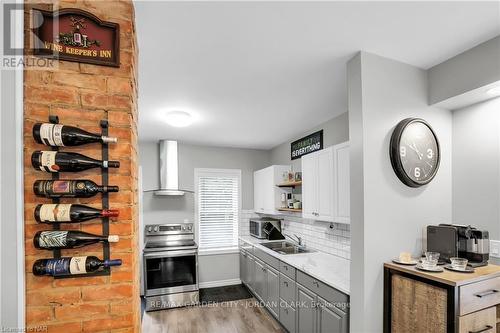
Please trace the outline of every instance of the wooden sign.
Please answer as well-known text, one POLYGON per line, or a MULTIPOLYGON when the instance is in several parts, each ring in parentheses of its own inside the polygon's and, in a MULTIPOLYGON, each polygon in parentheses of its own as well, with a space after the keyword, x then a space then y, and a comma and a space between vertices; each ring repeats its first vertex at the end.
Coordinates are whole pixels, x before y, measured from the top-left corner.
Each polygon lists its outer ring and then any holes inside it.
POLYGON ((98 17, 88 12, 78 9, 63 9, 58 11, 52 12, 40 10, 33 10, 34 26, 38 28, 33 31, 35 36, 34 47, 34 54, 39 55, 50 56, 60 60, 64 60, 108 66, 119 67, 119 25, 116 23, 101 21, 98 17))
POLYGON ((299 158, 310 153, 323 149, 323 130, 319 131, 311 134, 305 137, 295 141, 291 143, 291 159, 294 160, 299 158))

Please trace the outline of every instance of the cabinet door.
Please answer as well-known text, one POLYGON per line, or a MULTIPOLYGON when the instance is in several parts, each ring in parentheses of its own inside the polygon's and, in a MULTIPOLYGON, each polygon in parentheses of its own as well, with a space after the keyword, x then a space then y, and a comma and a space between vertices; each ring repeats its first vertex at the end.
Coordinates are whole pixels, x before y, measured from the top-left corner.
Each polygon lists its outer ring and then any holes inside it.
POLYGON ((333 222, 334 217, 334 207, 333 188, 334 184, 333 181, 334 177, 333 156, 333 148, 327 148, 316 153, 317 161, 317 196, 316 200, 317 204, 317 220, 333 222))
POLYGON ((263 170, 259 170, 254 172, 254 211, 259 213, 263 213, 264 211, 264 201, 263 197, 264 193, 262 171, 263 170))
POLYGON ((240 252, 239 258, 240 270, 240 279, 244 284, 248 284, 247 275, 247 260, 248 256, 245 252, 241 251, 240 252))
POLYGON ((348 333, 348 318, 347 314, 340 310, 336 308, 331 304, 324 300, 318 297, 318 333, 348 333))
POLYGON ((296 309, 297 317, 297 333, 309 333, 316 332, 316 319, 317 319, 315 306, 316 302, 316 296, 301 286, 297 284, 297 299, 298 305, 296 309))
POLYGON ((247 254, 246 263, 246 275, 247 285, 251 288, 249 289, 255 290, 255 259, 251 256, 247 254))
POLYGON ((486 309, 482 310, 463 316, 458 317, 459 321, 459 333, 479 332, 490 333, 496 333, 496 307, 491 307, 486 309))
POLYGON ((254 291, 260 298, 261 300, 265 301, 267 298, 266 288, 267 286, 267 279, 266 268, 264 263, 258 260, 255 260, 255 276, 254 287, 255 285, 254 291))
POLYGON ((303 210, 302 214, 304 218, 308 218, 313 219, 317 217, 317 200, 316 196, 317 192, 317 160, 314 155, 316 154, 312 154, 301 157, 302 165, 302 202, 303 210))
POLYGON ((269 305, 269 310, 275 317, 279 317, 279 289, 280 285, 279 278, 279 272, 273 269, 268 266, 267 269, 267 301, 269 305))
POLYGON ((350 223, 350 163, 349 142, 343 143, 333 147, 334 159, 334 218, 335 222, 344 223, 350 223))
POLYGON ((263 198, 263 209, 265 213, 270 214, 275 214, 275 199, 274 192, 275 194, 274 173, 274 167, 269 167, 262 170, 262 176, 263 198))

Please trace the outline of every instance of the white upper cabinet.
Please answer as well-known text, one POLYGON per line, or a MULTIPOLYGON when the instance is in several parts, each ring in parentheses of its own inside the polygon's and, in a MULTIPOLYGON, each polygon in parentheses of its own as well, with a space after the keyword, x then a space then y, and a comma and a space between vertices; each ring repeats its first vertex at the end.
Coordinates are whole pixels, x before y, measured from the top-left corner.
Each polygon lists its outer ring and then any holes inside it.
POLYGON ((290 166, 282 165, 274 165, 254 172, 254 211, 258 213, 272 214, 276 214, 278 213, 276 209, 280 204, 280 190, 275 186, 281 182, 283 171, 290 171, 290 166))
POLYGON ((302 185, 303 217, 320 221, 336 222, 341 223, 350 223, 350 201, 349 146, 348 141, 302 157, 302 185))
POLYGON ((349 141, 344 143, 340 144, 333 147, 334 159, 334 210, 335 221, 341 223, 350 223, 350 164, 349 141))

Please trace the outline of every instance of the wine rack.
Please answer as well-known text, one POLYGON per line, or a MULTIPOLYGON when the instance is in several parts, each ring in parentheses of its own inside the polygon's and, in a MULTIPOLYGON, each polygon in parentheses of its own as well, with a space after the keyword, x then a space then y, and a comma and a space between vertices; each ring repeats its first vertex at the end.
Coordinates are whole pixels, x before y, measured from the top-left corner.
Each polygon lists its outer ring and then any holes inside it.
MULTIPOLYGON (((101 276, 109 276, 111 271, 110 267, 104 267, 101 270, 94 272, 82 274, 71 274, 54 276, 55 279, 59 279, 80 277, 101 276)), ((109 217, 101 217, 102 229, 102 235, 109 236, 109 217)), ((108 168, 101 168, 102 186, 109 186, 109 173, 108 168)), ((103 249, 102 260, 110 260, 110 247, 108 242, 104 242, 102 244, 103 249)), ((109 193, 105 192, 101 193, 102 209, 109 209, 109 193)), ((101 120, 100 123, 101 132, 103 136, 108 136, 108 120, 101 120)), ((102 143, 102 160, 108 160, 109 154, 108 143, 102 143)), ((49 122, 53 124, 58 124, 59 120, 58 116, 49 116, 49 122)), ((57 259, 61 257, 61 250, 58 249, 53 250, 53 258, 57 259)), ((53 230, 60 230, 60 223, 51 223, 53 230)), ((59 172, 52 173, 52 180, 59 180, 59 172)), ((51 200, 55 204, 60 204, 60 199, 56 198, 51 200)), ((60 147, 52 146, 52 151, 59 151, 60 147)))

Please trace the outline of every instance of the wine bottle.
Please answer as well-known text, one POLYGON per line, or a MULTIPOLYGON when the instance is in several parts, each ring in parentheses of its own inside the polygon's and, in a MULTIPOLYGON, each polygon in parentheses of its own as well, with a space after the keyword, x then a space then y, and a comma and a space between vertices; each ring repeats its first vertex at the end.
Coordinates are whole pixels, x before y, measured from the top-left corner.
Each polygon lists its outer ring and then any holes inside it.
POLYGON ((77 146, 85 144, 98 142, 105 143, 113 143, 117 142, 117 139, 113 137, 103 136, 91 133, 76 127, 58 124, 44 123, 36 123, 33 127, 33 136, 36 142, 49 146, 77 146))
POLYGON ((119 161, 103 161, 94 159, 78 153, 50 151, 34 151, 31 158, 32 166, 36 169, 48 172, 78 172, 93 168, 119 168, 120 164, 119 161))
POLYGON ((119 192, 119 186, 100 186, 90 180, 37 180, 34 182, 33 189, 35 194, 40 197, 53 198, 90 198, 98 193, 119 192))
POLYGON ((34 213, 34 217, 37 222, 42 223, 60 222, 73 223, 83 222, 89 220, 102 217, 116 217, 119 215, 119 211, 115 209, 102 210, 87 206, 78 204, 40 204, 36 206, 34 213))
POLYGON ((122 263, 121 259, 109 260, 101 260, 94 256, 82 256, 80 257, 66 257, 50 259, 39 259, 34 262, 32 271, 35 276, 47 275, 54 276, 84 274, 98 271, 102 267, 120 266, 122 263))
POLYGON ((35 248, 40 249, 68 249, 81 247, 100 242, 119 242, 119 236, 114 235, 106 236, 96 235, 80 231, 73 231, 51 230, 49 231, 40 231, 36 233, 33 240, 35 248))

